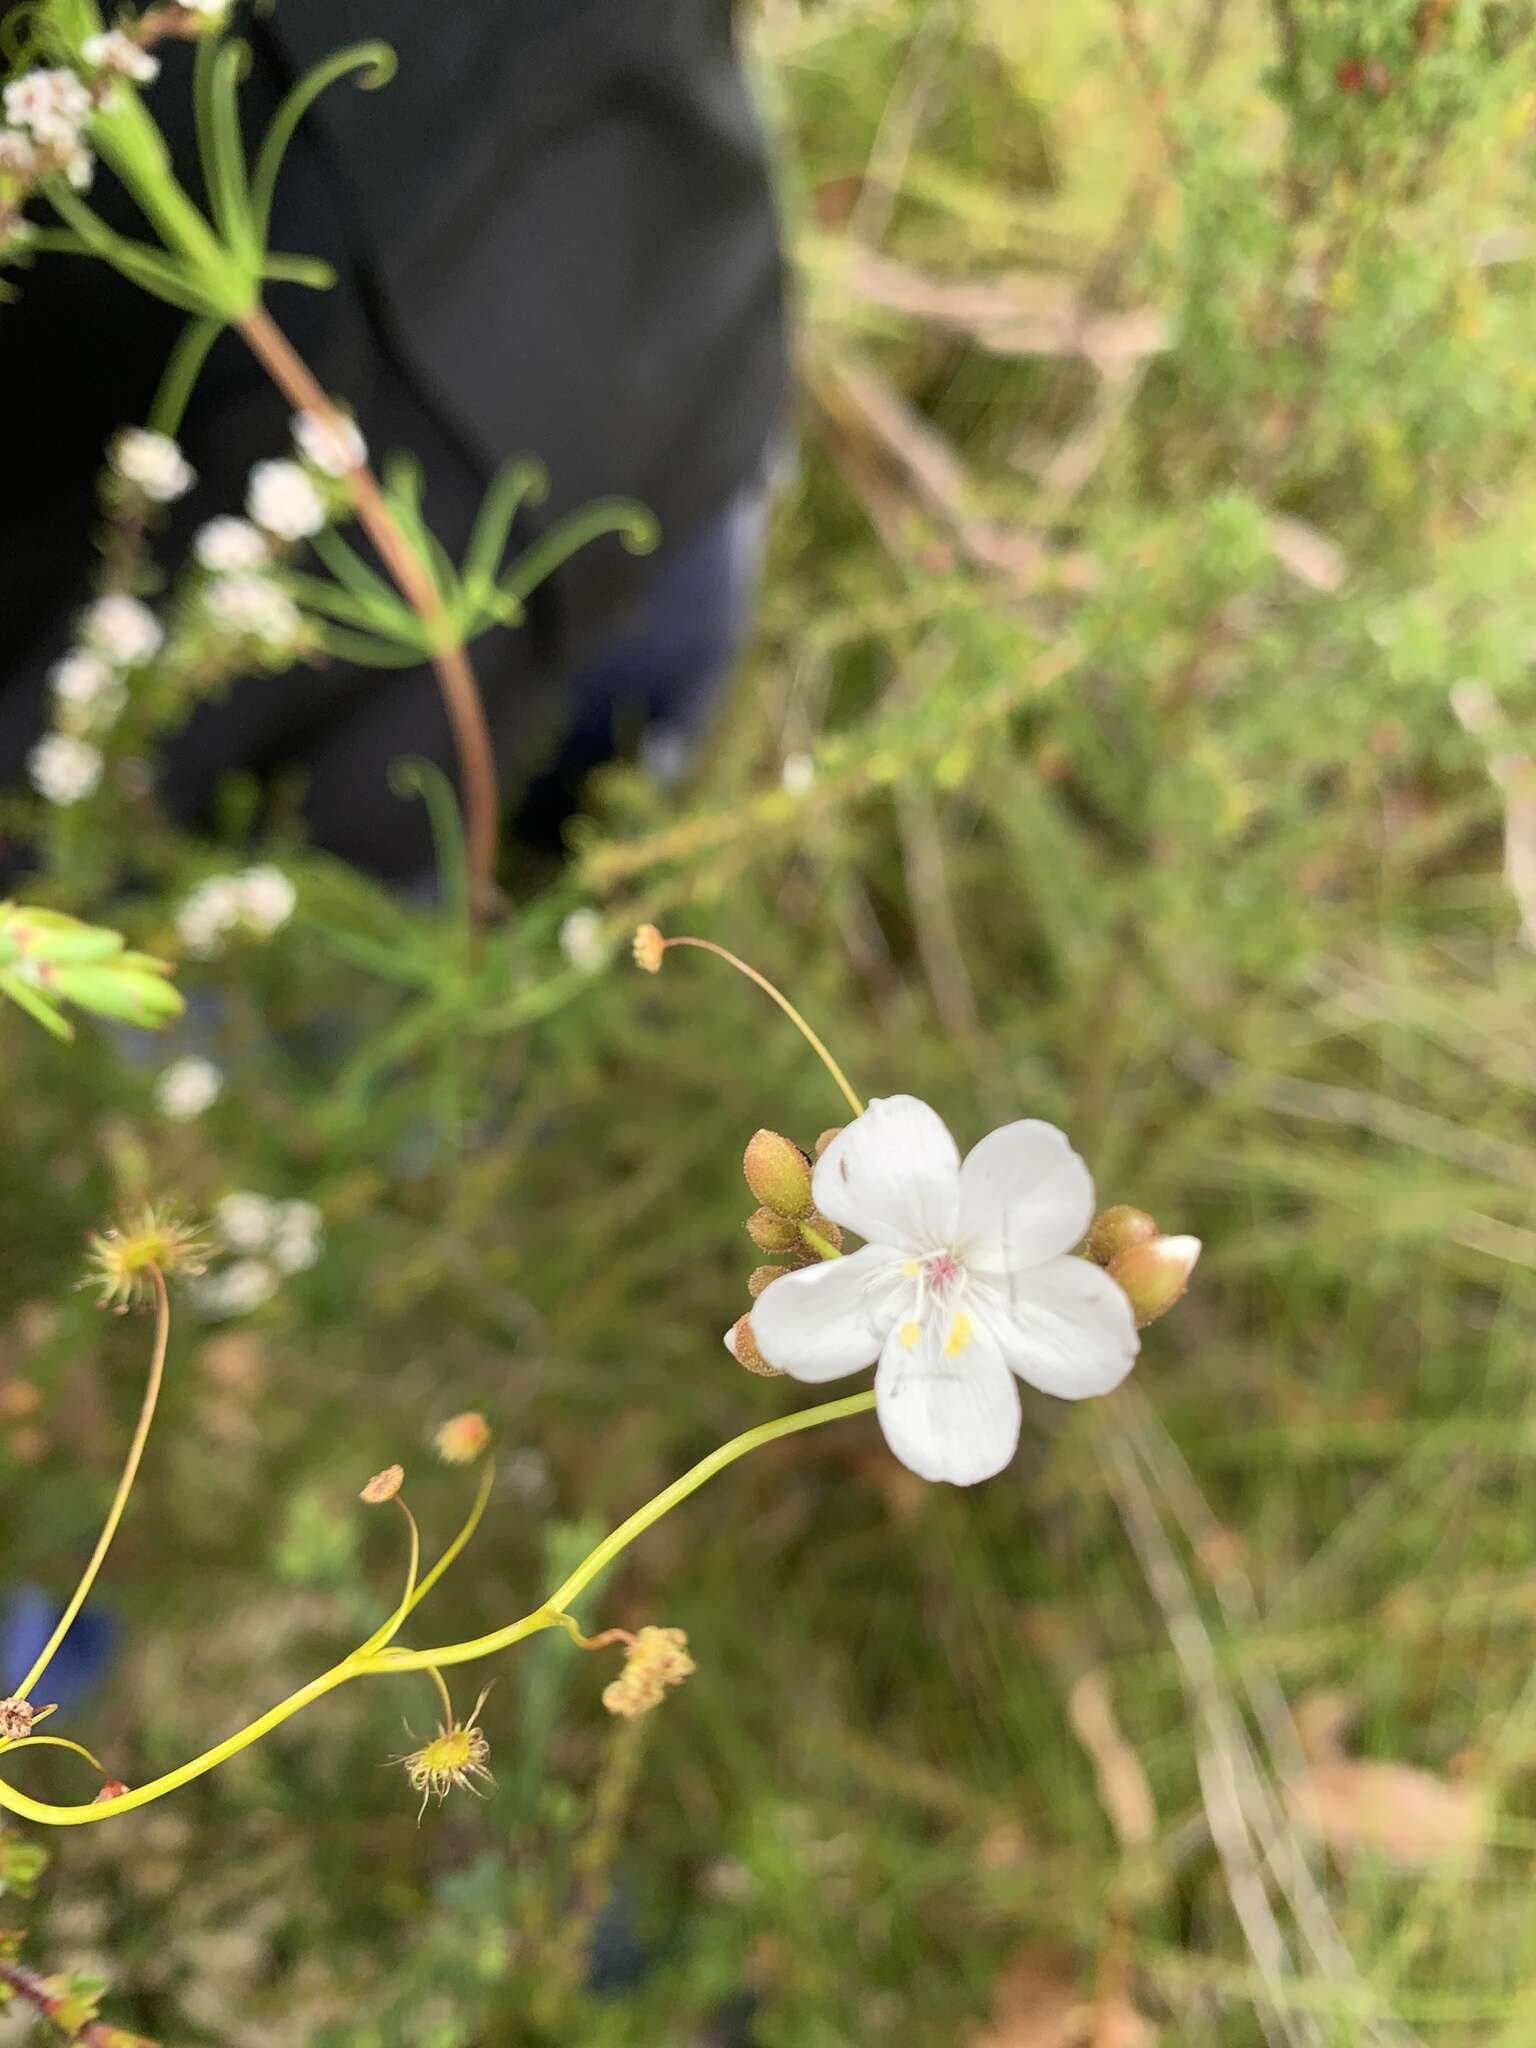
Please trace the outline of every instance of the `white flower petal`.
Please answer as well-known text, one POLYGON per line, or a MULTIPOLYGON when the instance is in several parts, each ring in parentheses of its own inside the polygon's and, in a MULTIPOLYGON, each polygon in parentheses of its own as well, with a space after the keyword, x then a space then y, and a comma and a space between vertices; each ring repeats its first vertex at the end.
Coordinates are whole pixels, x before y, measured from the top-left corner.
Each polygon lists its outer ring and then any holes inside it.
POLYGON ((955 1142, 936 1112, 915 1097, 899 1095, 874 1101, 830 1143, 813 1172, 813 1200, 818 1211, 874 1243, 897 1247, 908 1253, 928 1253, 951 1242, 957 1213, 959 1156, 955 1142))
POLYGON ((977 1322, 985 1325, 1012 1371, 1038 1389, 1061 1399, 1080 1399, 1109 1392, 1128 1375, 1140 1347, 1133 1314, 1125 1293, 1104 1271, 1083 1258, 1064 1256, 1001 1279, 972 1279, 969 1297, 977 1322))
POLYGON ((751 1314, 752 1333, 765 1360, 804 1382, 821 1382, 859 1371, 873 1363, 911 1285, 903 1276, 900 1256, 880 1246, 867 1246, 853 1254, 806 1267, 772 1282, 757 1299, 751 1314))
POLYGON ((969 1486, 992 1476, 1009 1464, 1018 1442, 1022 1407, 1015 1382, 987 1329, 973 1320, 967 1340, 956 1348, 950 1317, 930 1311, 910 1347, 904 1340, 912 1325, 899 1325, 885 1341, 875 1379, 877 1415, 890 1449, 903 1464, 925 1479, 969 1486))
POLYGON ((1056 1258, 1083 1239, 1093 1216, 1094 1188, 1088 1169, 1059 1129, 1039 1120, 1020 1120, 993 1131, 970 1151, 961 1167, 958 1242, 970 1269, 1005 1274, 1056 1258))

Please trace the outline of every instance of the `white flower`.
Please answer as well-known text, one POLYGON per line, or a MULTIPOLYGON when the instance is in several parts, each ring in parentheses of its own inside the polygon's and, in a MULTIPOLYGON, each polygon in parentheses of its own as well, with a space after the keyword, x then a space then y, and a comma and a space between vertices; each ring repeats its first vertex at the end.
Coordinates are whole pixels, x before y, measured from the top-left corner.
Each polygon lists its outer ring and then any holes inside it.
POLYGON ((38 169, 36 148, 27 136, 17 131, 0 131, 0 173, 21 180, 30 180, 38 169))
POLYGON ((278 1290, 279 1277, 271 1267, 256 1258, 242 1258, 204 1280, 197 1287, 196 1299, 200 1308, 209 1316, 224 1317, 250 1313, 270 1300, 278 1290))
POLYGON ((234 0, 176 0, 184 11, 208 17, 218 17, 227 14, 234 0))
POLYGON ((94 67, 142 84, 151 83, 159 73, 159 60, 123 31, 114 29, 87 37, 82 46, 82 54, 86 62, 94 67))
POLYGON ((111 726, 127 702, 127 688, 119 675, 97 654, 78 648, 64 655, 49 671, 50 686, 64 722, 74 728, 90 729, 111 726))
POLYGON ((805 794, 812 786, 816 778, 815 762, 809 753, 801 751, 788 754, 784 759, 781 770, 781 785, 786 792, 796 796, 805 794))
POLYGON ((52 733, 40 740, 29 752, 27 762, 30 778, 38 793, 55 805, 69 806, 90 796, 99 785, 104 767, 103 757, 99 749, 84 739, 66 733, 52 733))
POLYGON ((218 1099, 223 1087, 223 1076, 217 1065, 201 1056, 189 1056, 177 1060, 163 1070, 157 1079, 154 1092, 156 1104, 164 1115, 176 1121, 190 1121, 200 1116, 218 1099))
POLYGON ((139 428, 128 428, 120 432, 112 447, 112 463, 121 477, 155 502, 168 503, 180 498, 195 482, 195 472, 186 461, 176 442, 163 434, 139 428))
POLYGON ((207 957, 217 952, 225 935, 239 920, 242 908, 240 881, 234 877, 213 877, 198 885, 177 910, 175 922, 184 949, 197 956, 207 957))
POLYGON ((559 929, 558 944, 569 964, 582 971, 594 972, 604 964, 607 954, 603 939, 603 923, 599 914, 591 907, 581 907, 571 912, 563 921, 559 929))
POLYGON ((240 573, 216 576, 207 586, 203 596, 206 609, 218 628, 234 637, 257 640, 271 647, 286 647, 299 637, 303 620, 289 595, 276 582, 260 574, 240 573))
POLYGON ((221 575, 260 570, 270 561, 270 549, 265 538, 256 527, 242 519, 225 515, 210 520, 199 529, 194 539, 193 550, 199 565, 210 571, 221 575))
POLYGON ((320 1258, 322 1237, 322 1216, 316 1205, 304 1200, 291 1200, 278 1205, 270 1245, 272 1259, 282 1273, 290 1275, 311 1268, 320 1258))
POLYGON ((93 108, 90 92, 73 70, 38 68, 5 85, 3 96, 5 117, 11 125, 29 130, 38 142, 62 152, 72 150, 93 108))
POLYGON ((279 1218, 279 1206, 264 1195, 248 1191, 238 1191, 223 1197, 214 1207, 214 1222, 226 1244, 237 1250, 248 1252, 264 1251, 270 1243, 279 1218))
POLYGON ((136 599, 121 592, 99 598, 87 611, 82 622, 82 634, 92 648, 116 666, 129 667, 148 661, 160 648, 163 638, 162 629, 154 614, 136 599))
POLYGON ((311 537, 327 523, 325 504, 310 477, 296 462, 270 459, 255 465, 250 474, 247 498, 248 515, 259 527, 283 540, 292 542, 311 537))
POLYGON ((1027 1119, 991 1132, 961 1161, 953 1138, 934 1110, 909 1095, 875 1101, 830 1143, 813 1171, 813 1200, 818 1211, 868 1240, 858 1252, 791 1272, 767 1286, 752 1310, 751 1329, 765 1360, 802 1381, 821 1382, 856 1371, 877 1358, 875 1407, 894 1455, 923 1478, 970 1485, 1002 1470, 1014 1453, 1022 1415, 1014 1374, 1055 1397, 1075 1399, 1109 1392, 1127 1375, 1139 1344, 1128 1298, 1100 1267, 1067 1254, 1087 1231, 1095 1207, 1090 1173, 1059 1129, 1027 1119))
POLYGON ((239 879, 241 908, 245 921, 262 937, 270 936, 290 919, 296 903, 296 890, 291 880, 279 869, 271 865, 261 865, 247 869, 239 879))
POLYGON ((293 416, 292 431, 295 444, 303 457, 328 476, 339 477, 366 461, 367 449, 365 440, 354 420, 339 412, 330 419, 312 412, 300 411, 293 416))

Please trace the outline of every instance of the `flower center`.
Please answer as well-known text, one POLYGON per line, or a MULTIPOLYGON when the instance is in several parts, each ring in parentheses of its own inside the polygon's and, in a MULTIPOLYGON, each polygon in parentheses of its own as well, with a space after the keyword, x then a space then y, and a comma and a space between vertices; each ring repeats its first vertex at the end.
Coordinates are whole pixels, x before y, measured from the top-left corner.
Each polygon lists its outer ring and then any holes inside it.
POLYGON ((951 1251, 941 1251, 925 1259, 911 1259, 904 1270, 915 1282, 913 1310, 909 1319, 899 1326, 898 1336, 908 1350, 916 1347, 929 1316, 936 1315, 946 1324, 943 1348, 946 1356, 957 1357, 973 1339, 972 1319, 961 1311, 969 1276, 951 1251))

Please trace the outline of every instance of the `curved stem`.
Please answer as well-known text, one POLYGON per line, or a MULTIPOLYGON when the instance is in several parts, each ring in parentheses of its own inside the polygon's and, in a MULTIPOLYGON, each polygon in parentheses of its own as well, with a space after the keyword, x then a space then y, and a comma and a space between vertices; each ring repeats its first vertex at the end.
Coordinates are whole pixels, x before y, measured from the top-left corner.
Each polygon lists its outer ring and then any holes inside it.
MULTIPOLYGON (((426 567, 408 539, 371 470, 362 463, 345 473, 343 480, 358 519, 399 590, 424 623, 432 650, 430 657, 452 733, 463 792, 470 870, 475 883, 476 915, 482 917, 493 890, 500 793, 492 743, 481 696, 465 648, 426 567)), ((329 420, 335 416, 331 400, 264 308, 258 305, 242 316, 238 324, 249 347, 283 394, 299 410, 329 420)))
POLYGON ((864 1113, 864 1105, 824 1043, 798 1010, 767 978, 736 955, 717 943, 689 935, 666 937, 663 942, 664 948, 689 947, 706 951, 724 960, 766 993, 790 1019, 817 1055, 851 1107, 856 1118, 864 1113))
POLYGON ((149 1377, 137 1424, 119 1484, 94 1551, 69 1603, 45 1646, 13 1696, 24 1699, 46 1671, 88 1597, 111 1546, 133 1488, 155 1412, 163 1377, 170 1325, 169 1301, 164 1278, 158 1267, 149 1267, 156 1298, 156 1329, 149 1377))
POLYGON ((406 1613, 413 1612, 457 1559, 473 1536, 489 1501, 495 1477, 493 1461, 487 1456, 478 1490, 469 1514, 458 1534, 434 1566, 421 1578, 407 1604, 406 1613))
POLYGON ((115 1798, 72 1807, 35 1800, 0 1778, 0 1807, 39 1824, 65 1826, 93 1824, 145 1806, 218 1767, 324 1695, 358 1677, 422 1670, 479 1660, 547 1628, 572 1626, 564 1608, 625 1548, 713 1476, 754 1449, 808 1428, 867 1412, 874 1404, 874 1393, 868 1391, 772 1420, 733 1438, 703 1459, 608 1535, 542 1605, 505 1628, 470 1641, 422 1651, 361 1648, 244 1727, 181 1766, 115 1798))

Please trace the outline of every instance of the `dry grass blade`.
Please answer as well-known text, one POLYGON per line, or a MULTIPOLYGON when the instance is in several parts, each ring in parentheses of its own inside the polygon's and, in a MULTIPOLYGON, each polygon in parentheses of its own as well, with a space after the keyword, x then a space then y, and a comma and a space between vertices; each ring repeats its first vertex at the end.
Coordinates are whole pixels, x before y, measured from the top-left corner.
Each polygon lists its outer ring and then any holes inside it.
POLYGON ((1071 1687, 1067 1704, 1068 1719, 1073 1731, 1093 1765, 1100 1802, 1123 1849, 1148 1845, 1156 1833, 1157 1817, 1152 1792, 1141 1762, 1119 1729, 1105 1673, 1097 1668, 1084 1672, 1071 1687))

